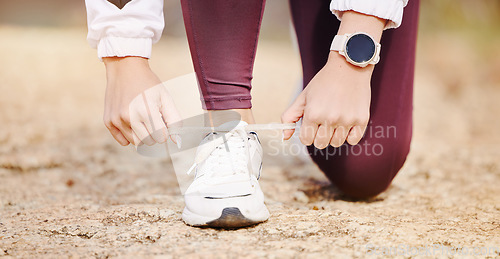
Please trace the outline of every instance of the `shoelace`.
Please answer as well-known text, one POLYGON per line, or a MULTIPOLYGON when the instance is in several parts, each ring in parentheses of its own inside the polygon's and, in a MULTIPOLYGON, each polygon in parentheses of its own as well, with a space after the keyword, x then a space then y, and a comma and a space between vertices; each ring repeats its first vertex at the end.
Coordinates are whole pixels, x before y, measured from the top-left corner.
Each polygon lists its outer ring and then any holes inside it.
MULTIPOLYGON (((232 152, 239 152, 238 148, 244 148, 241 151, 245 152, 248 160, 246 164, 250 176, 253 172, 253 169, 251 165, 251 159, 249 149, 248 137, 247 132, 266 130, 279 130, 294 129, 296 125, 292 123, 290 124, 252 124, 232 129, 217 127, 218 128, 206 127, 188 127, 178 128, 174 130, 170 130, 170 134, 175 134, 191 132, 207 131, 211 131, 212 136, 218 133, 227 133, 220 137, 217 137, 207 143, 203 144, 208 146, 205 146, 196 154, 194 163, 186 174, 190 175, 195 169, 195 168, 208 159, 213 152, 217 149, 226 148, 221 146, 224 145, 235 138, 241 138, 243 146, 237 147, 233 150, 229 150, 232 152)), ((232 167, 241 171, 241 165, 235 165, 230 157, 229 160, 232 164, 232 167)), ((230 152, 224 153, 222 151, 217 155, 223 155, 227 156, 230 152)), ((221 157, 216 161, 220 162, 225 158, 221 157)), ((214 172, 212 169, 209 173, 214 172)))
MULTIPOLYGON (((215 155, 211 161, 212 166, 216 166, 225 162, 227 163, 231 163, 231 167, 235 170, 235 173, 245 171, 241 163, 237 163, 237 161, 245 161, 242 156, 246 156, 246 158, 250 160, 248 138, 246 131, 243 129, 236 129, 221 136, 217 136, 216 133, 211 133, 214 134, 208 137, 213 137, 215 138, 202 145, 203 146, 196 155, 193 166, 189 169, 187 174, 190 175, 195 169, 199 165, 207 160, 211 155, 215 155), (225 150, 226 148, 230 148, 230 150, 225 150)), ((251 167, 246 164, 249 173, 252 173, 251 167)), ((208 173, 212 173, 216 170, 208 170, 208 173)))
MULTIPOLYGON (((168 130, 170 135, 177 135, 190 133, 197 132, 218 132, 222 133, 231 131, 231 129, 224 128, 218 127, 176 127, 174 128, 169 128, 168 130)), ((286 130, 295 129, 296 126, 295 123, 282 123, 284 124, 276 123, 271 123, 267 124, 249 124, 244 127, 245 131, 250 132, 260 131, 267 130, 286 130)))

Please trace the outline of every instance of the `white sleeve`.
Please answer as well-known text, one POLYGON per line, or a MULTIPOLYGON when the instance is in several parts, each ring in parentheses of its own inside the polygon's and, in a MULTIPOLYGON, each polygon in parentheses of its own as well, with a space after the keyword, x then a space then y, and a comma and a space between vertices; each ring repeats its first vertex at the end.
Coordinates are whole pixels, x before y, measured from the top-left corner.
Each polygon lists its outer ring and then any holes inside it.
POLYGON ((97 48, 99 58, 106 57, 114 57, 137 56, 150 58, 151 54, 152 44, 157 42, 160 38, 164 27, 163 8, 163 0, 133 0, 129 2, 121 9, 106 0, 85 0, 87 11, 88 33, 87 39, 92 48, 97 48))
POLYGON ((330 4, 330 9, 332 13, 336 15, 339 20, 341 20, 343 12, 350 10, 361 13, 378 17, 384 19, 388 20, 385 29, 396 28, 400 26, 402 21, 403 13, 403 8, 408 4, 408 0, 332 0, 330 4))

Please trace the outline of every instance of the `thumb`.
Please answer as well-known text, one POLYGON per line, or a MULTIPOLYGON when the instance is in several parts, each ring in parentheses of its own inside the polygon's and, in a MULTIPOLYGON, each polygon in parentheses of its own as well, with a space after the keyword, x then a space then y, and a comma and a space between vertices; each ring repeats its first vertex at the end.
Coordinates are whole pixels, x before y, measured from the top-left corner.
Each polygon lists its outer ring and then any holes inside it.
MULTIPOLYGON (((282 123, 295 123, 300 120, 304 113, 304 109, 306 104, 306 98, 305 91, 303 91, 286 111, 282 114, 281 119, 282 123)), ((283 140, 287 140, 291 138, 291 137, 294 133, 295 129, 290 129, 292 130, 284 130, 283 133, 283 140)))
MULTIPOLYGON (((178 128, 182 127, 182 118, 176 107, 174 102, 172 98, 169 94, 168 91, 164 90, 165 91, 161 91, 161 106, 160 111, 162 115, 164 121, 168 128, 178 128)), ((180 137, 179 135, 173 136, 175 135, 170 135, 171 140, 179 146, 181 144, 179 143, 180 137)))

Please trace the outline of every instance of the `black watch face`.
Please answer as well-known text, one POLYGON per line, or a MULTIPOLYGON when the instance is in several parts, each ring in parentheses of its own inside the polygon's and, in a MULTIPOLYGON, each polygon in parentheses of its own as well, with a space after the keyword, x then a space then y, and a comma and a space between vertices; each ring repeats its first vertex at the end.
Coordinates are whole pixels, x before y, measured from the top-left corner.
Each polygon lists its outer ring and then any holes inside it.
POLYGON ((368 35, 362 34, 357 34, 351 37, 350 37, 346 45, 346 52, 350 59, 355 62, 360 63, 364 63, 370 61, 374 55, 376 47, 374 42, 368 35))

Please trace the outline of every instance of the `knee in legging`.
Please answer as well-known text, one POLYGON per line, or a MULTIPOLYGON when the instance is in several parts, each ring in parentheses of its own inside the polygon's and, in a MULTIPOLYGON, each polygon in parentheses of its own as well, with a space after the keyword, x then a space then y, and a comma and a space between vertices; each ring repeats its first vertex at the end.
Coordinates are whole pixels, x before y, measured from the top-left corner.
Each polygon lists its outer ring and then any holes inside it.
POLYGON ((350 171, 344 171, 347 177, 343 179, 338 179, 334 177, 333 178, 329 177, 334 184, 340 190, 345 194, 352 197, 357 198, 363 199, 377 196, 378 195, 387 189, 392 181, 392 176, 393 172, 382 171, 378 170, 374 170, 371 168, 361 172, 352 170, 350 171))
POLYGON ((373 197, 381 193, 387 189, 395 176, 403 165, 409 150, 400 145, 401 148, 395 148, 391 150, 384 150, 384 152, 378 155, 369 155, 365 154, 356 156, 351 154, 345 154, 327 159, 323 156, 315 156, 311 153, 313 160, 317 163, 319 167, 331 181, 335 185, 344 193, 355 198, 366 198, 373 197))

